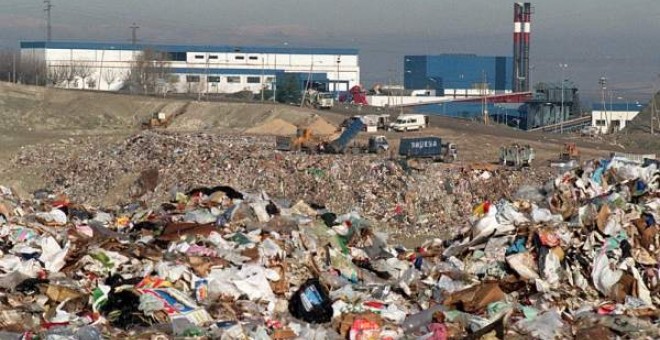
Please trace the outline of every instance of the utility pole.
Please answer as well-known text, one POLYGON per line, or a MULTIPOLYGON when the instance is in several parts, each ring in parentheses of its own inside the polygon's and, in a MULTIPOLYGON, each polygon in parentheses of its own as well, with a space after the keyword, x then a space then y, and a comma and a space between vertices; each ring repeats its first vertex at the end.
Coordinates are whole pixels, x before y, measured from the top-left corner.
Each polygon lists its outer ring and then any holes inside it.
POLYGON ((12 52, 12 83, 16 83, 16 53, 14 52, 12 52))
POLYGON ((48 42, 50 42, 52 37, 51 30, 51 10, 53 6, 51 2, 51 0, 44 0, 44 6, 45 4, 44 10, 46 13, 46 27, 47 35, 46 37, 48 42))
POLYGON ((561 113, 560 124, 560 134, 563 134, 563 129, 565 116, 564 109, 564 102, 565 82, 566 82, 564 73, 566 68, 568 67, 568 64, 558 64, 561 69, 561 78, 562 76, 561 83, 561 108, 560 115, 561 113))
POLYGON ((140 27, 135 24, 137 23, 133 23, 130 27, 132 31, 132 40, 131 38, 132 45, 135 45, 137 42, 137 31, 140 27))
POLYGON ((488 123, 488 118, 487 97, 488 93, 487 82, 487 77, 486 73, 483 69, 482 71, 482 75, 483 79, 482 85, 483 97, 483 111, 482 109, 484 124, 487 125, 488 123))
POLYGON ((607 120, 607 111, 605 101, 605 93, 607 80, 606 77, 601 77, 599 81, 599 83, 601 86, 602 105, 603 109, 603 114, 606 120, 606 133, 609 133, 610 122, 608 121, 607 120))
POLYGON ((263 55, 262 54, 261 62, 262 60, 261 75, 261 102, 264 102, 265 80, 265 74, 264 70, 265 64, 265 59, 263 55))

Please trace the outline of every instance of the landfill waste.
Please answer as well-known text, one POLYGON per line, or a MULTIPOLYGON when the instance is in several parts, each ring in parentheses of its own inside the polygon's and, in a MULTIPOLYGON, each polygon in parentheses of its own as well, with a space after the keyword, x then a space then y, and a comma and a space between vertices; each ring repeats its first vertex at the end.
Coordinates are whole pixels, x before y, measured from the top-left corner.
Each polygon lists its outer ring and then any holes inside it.
MULTIPOLYGON (((521 337, 547 339, 590 337, 660 338, 660 171, 655 163, 641 165, 613 159, 585 162, 533 190, 526 183, 497 197, 485 192, 469 194, 480 199, 465 209, 465 222, 456 223, 449 234, 438 229, 436 238, 427 238, 413 247, 393 242, 371 210, 353 209, 335 210, 326 202, 305 197, 277 197, 266 189, 253 190, 225 183, 201 186, 172 185, 161 204, 147 204, 141 198, 112 208, 91 205, 57 190, 42 190, 26 198, 0 186, 0 334, 1 338, 93 339, 125 337, 243 339, 500 339, 521 337)), ((468 173, 467 177, 484 180, 482 174, 468 173)), ((168 178, 167 172, 157 171, 159 179, 168 178)), ((451 188, 454 196, 460 189, 460 184, 451 188)), ((491 174, 488 180, 498 180, 498 174, 491 174)), ((402 170, 391 164, 393 173, 402 170)))
MULTIPOLYGON (((397 161, 377 155, 313 155, 276 151, 273 137, 206 134, 202 133, 180 134, 166 131, 146 130, 115 143, 107 143, 104 138, 81 138, 77 152, 72 153, 68 144, 56 144, 48 148, 27 146, 9 161, 8 172, 28 173, 46 183, 48 192, 65 193, 70 200, 106 210, 115 210, 120 206, 139 204, 155 209, 163 202, 175 200, 179 204, 198 194, 220 191, 215 187, 240 188, 240 192, 267 193, 275 206, 302 201, 310 205, 321 204, 331 212, 344 213, 354 211, 367 216, 394 239, 437 236, 439 228, 448 232, 451 228, 469 225, 472 207, 483 200, 494 202, 514 195, 521 186, 528 186, 548 180, 553 171, 545 168, 536 168, 519 171, 508 169, 474 168, 469 165, 431 165, 423 172, 406 172, 397 161)), ((236 199, 234 192, 220 192, 215 199, 236 199)), ((204 219, 200 211, 188 216, 204 219)))

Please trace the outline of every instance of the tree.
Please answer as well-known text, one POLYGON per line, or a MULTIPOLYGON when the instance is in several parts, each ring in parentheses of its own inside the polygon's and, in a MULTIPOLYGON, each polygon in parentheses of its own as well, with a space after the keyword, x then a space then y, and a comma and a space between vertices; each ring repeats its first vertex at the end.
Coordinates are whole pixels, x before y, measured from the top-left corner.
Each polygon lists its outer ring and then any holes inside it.
POLYGON ((299 85, 297 76, 292 74, 284 74, 282 77, 281 82, 278 78, 277 87, 277 94, 276 101, 283 103, 300 103, 301 99, 301 88, 299 85))
POLYGON ((17 67, 20 59, 18 53, 12 50, 2 50, 0 53, 0 81, 7 81, 9 82, 14 80, 16 71, 15 67, 17 67))
POLYGON ((140 53, 134 62, 129 72, 128 82, 131 92, 138 92, 146 94, 152 93, 156 93, 158 88, 164 87, 161 85, 166 83, 170 75, 170 64, 167 53, 160 52, 150 49, 146 49, 140 53))
POLYGON ((35 85, 45 85, 47 81, 47 76, 46 72, 47 66, 44 60, 39 58, 25 57, 26 58, 21 57, 17 73, 17 80, 24 84, 35 85))
MULTIPOLYGON (((108 87, 116 81, 114 80, 121 79, 121 72, 117 71, 113 69, 106 69, 103 75, 103 79, 108 85, 108 87)), ((99 85, 100 87, 100 83, 99 81, 99 85)))
POLYGON ((61 65, 57 66, 49 66, 47 73, 48 84, 52 86, 57 86, 67 81, 69 76, 67 75, 70 73, 70 69, 69 65, 61 65))
POLYGON ((80 78, 82 82, 82 88, 85 89, 85 85, 87 85, 87 78, 89 78, 93 73, 93 71, 91 67, 87 64, 83 62, 73 62, 70 66, 72 69, 72 73, 74 78, 80 78))

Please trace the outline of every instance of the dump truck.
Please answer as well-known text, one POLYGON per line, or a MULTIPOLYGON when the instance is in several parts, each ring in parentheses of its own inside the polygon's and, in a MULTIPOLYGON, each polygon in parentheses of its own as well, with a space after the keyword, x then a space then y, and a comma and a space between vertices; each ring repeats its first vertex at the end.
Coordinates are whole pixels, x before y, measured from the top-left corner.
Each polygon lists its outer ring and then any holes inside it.
POLYGON ((414 138, 405 138, 401 139, 399 149, 399 155, 408 159, 419 158, 423 158, 450 163, 457 159, 458 153, 456 145, 452 143, 443 143, 441 138, 437 137, 418 137, 414 138))
POLYGON ((307 106, 313 107, 317 109, 331 109, 334 105, 334 98, 335 98, 334 94, 325 92, 321 92, 314 90, 309 89, 305 95, 305 101, 307 106))
POLYGON ((359 119, 354 120, 347 126, 339 137, 327 143, 323 143, 320 148, 320 151, 325 152, 338 154, 341 153, 345 153, 351 142, 359 133, 364 127, 364 123, 359 119))
POLYGON ((503 165, 519 167, 530 166, 532 162, 535 158, 535 152, 533 148, 528 145, 513 144, 509 146, 504 146, 500 148, 500 153, 499 162, 503 165))
POLYGON ((276 149, 282 151, 300 151, 341 154, 342 153, 380 153, 389 150, 389 144, 385 136, 370 136, 368 144, 364 144, 353 142, 355 138, 362 129, 364 124, 359 119, 350 123, 348 127, 336 138, 330 137, 326 140, 318 138, 312 134, 311 130, 299 128, 295 137, 280 136, 276 137, 276 149))

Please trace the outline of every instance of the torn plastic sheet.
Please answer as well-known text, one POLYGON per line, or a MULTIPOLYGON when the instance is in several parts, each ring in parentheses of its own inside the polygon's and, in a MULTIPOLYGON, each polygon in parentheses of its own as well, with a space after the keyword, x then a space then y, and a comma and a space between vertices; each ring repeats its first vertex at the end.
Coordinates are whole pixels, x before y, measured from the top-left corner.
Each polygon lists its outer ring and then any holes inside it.
POLYGON ((45 269, 51 272, 56 272, 63 268, 66 264, 65 259, 67 255, 69 248, 68 242, 62 249, 55 239, 51 237, 41 238, 41 243, 42 253, 39 259, 41 261, 45 264, 45 269))
POLYGON ((592 278, 594 285, 599 292, 606 296, 610 295, 612 287, 619 281, 623 274, 622 270, 615 270, 611 269, 609 259, 604 251, 601 251, 594 259, 592 274, 592 278))

